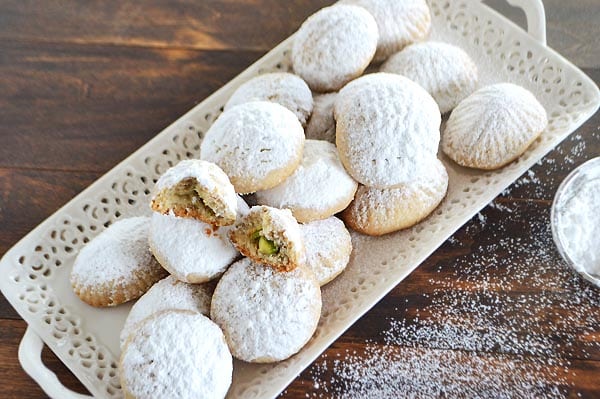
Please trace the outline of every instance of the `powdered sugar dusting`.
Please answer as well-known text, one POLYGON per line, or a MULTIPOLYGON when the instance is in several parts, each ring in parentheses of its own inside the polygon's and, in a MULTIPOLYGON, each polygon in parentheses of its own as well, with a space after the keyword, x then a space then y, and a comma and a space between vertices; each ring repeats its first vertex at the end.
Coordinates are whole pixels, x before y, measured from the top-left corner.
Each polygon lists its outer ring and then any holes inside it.
POLYGON ((334 355, 325 355, 309 371, 314 383, 307 387, 307 397, 339 398, 458 397, 494 398, 531 397, 566 397, 571 371, 570 357, 585 358, 598 356, 600 344, 584 337, 597 333, 596 321, 600 316, 600 296, 598 290, 575 274, 562 262, 553 245, 547 206, 530 203, 524 208, 519 202, 501 203, 512 212, 501 211, 496 204, 475 218, 476 223, 470 223, 463 234, 473 239, 450 239, 449 244, 459 253, 483 232, 494 232, 488 240, 477 239, 478 245, 468 254, 427 267, 430 287, 425 293, 408 293, 405 300, 419 303, 419 308, 404 309, 402 302, 397 305, 398 316, 390 319, 388 327, 368 343, 364 351, 356 352, 349 349, 334 355), (523 219, 535 215, 529 229, 519 229, 523 219), (501 217, 495 216, 492 224, 488 215, 501 213, 501 217))
POLYGON ((305 130, 306 139, 323 140, 335 143, 335 121, 333 111, 334 104, 338 93, 334 92, 335 93, 329 93, 317 95, 314 96, 314 103, 313 112, 305 130))

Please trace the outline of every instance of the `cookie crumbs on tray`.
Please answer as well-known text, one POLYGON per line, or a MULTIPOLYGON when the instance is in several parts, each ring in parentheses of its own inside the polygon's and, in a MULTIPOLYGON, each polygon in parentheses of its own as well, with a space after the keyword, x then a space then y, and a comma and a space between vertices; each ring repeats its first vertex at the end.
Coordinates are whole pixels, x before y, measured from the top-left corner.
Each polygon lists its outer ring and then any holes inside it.
MULTIPOLYGON (((509 213, 495 207, 486 209, 476 224, 471 223, 465 234, 475 237, 485 230, 497 231, 494 238, 482 242, 476 252, 436 266, 429 281, 434 288, 431 293, 421 295, 425 304, 412 316, 402 316, 404 309, 398 308, 399 317, 390 319, 388 327, 376 341, 369 341, 363 353, 348 351, 334 356, 325 354, 309 371, 314 383, 307 387, 307 397, 363 398, 428 397, 566 397, 570 376, 575 372, 568 357, 589 358, 600 351, 600 344, 586 340, 585 336, 595 334, 594 318, 599 316, 600 300, 595 289, 570 271, 559 258, 554 248, 549 220, 533 221, 530 231, 520 231, 514 227, 525 217, 526 211, 517 204, 511 204, 509 213), (502 212, 501 222, 488 222, 486 214, 502 212), (537 292, 521 292, 525 284, 537 292), (500 353, 486 357, 485 352, 500 353)), ((454 237, 448 244, 460 248, 461 243, 454 237)))

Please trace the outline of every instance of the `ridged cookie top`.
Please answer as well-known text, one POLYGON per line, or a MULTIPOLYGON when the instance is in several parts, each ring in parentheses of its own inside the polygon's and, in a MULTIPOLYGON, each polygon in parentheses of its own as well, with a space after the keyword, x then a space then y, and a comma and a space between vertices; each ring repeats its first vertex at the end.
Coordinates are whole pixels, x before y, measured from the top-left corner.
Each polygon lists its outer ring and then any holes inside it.
POLYGON ((271 102, 257 101, 242 104, 225 111, 214 123, 206 134, 201 147, 201 158, 215 163, 222 168, 229 177, 237 192, 244 194, 273 187, 289 176, 300 162, 304 143, 304 131, 297 117, 285 107, 271 102))
POLYGON ((340 161, 335 145, 325 141, 311 140, 306 140, 302 162, 293 174, 277 186, 271 189, 257 192, 256 197, 258 203, 278 208, 286 208, 291 210, 297 220, 302 223, 329 217, 345 208, 351 201, 357 188, 357 183, 346 171, 340 161))
POLYGON ((442 142, 442 149, 451 158, 461 165, 469 167, 484 169, 494 169, 502 166, 512 161, 522 154, 547 126, 547 115, 545 110, 532 93, 522 87, 508 83, 502 83, 485 87, 477 91, 468 97, 455 108, 445 126, 442 142))
POLYGON ((372 15, 363 8, 349 5, 336 5, 322 9, 308 18, 302 25, 295 36, 292 51, 292 62, 294 71, 306 81, 312 90, 319 92, 335 91, 340 89, 344 84, 361 75, 371 61, 376 50, 378 36, 377 25, 372 15))
POLYGON ((216 324, 206 317, 197 313, 185 311, 166 311, 157 314, 143 321, 139 329, 129 339, 121 356, 120 368, 121 382, 126 393, 136 398, 153 399, 175 398, 184 399, 207 398, 224 398, 231 384, 232 372, 232 358, 227 346, 222 332, 216 324))
POLYGON ((172 276, 168 276, 151 287, 132 307, 120 335, 120 344, 122 349, 127 339, 131 333, 135 331, 141 321, 159 312, 167 310, 186 310, 200 313, 206 316, 210 315, 210 304, 214 288, 214 284, 190 284, 179 281, 172 276))
POLYGON ((334 104, 338 93, 333 93, 319 94, 314 97, 314 102, 313 111, 305 130, 306 139, 324 140, 335 144, 335 121, 333 111, 334 104))
POLYGON ((358 181, 366 186, 378 188, 391 188, 412 181, 420 164, 434 159, 437 152, 440 135, 439 131, 441 116, 435 100, 419 85, 406 78, 399 75, 383 73, 377 73, 364 76, 350 83, 340 91, 334 109, 336 120, 336 141, 342 162, 350 174, 358 181))
POLYGON ((310 117, 313 107, 313 99, 311 91, 307 84, 299 76, 289 73, 278 72, 274 73, 268 73, 255 77, 238 87, 238 88, 229 99, 225 106, 225 110, 237 105, 252 101, 269 101, 277 103, 292 111, 298 118, 302 125, 305 126, 308 118, 310 117))
POLYGON ((379 33, 379 37, 375 59, 377 61, 381 61, 410 44, 422 40, 428 36, 431 25, 431 17, 429 8, 425 0, 341 0, 345 4, 353 4, 363 7, 373 15, 377 23, 379 33))
POLYGON ((478 79, 477 67, 465 51, 455 46, 440 42, 426 42, 410 45, 400 52, 390 57, 381 67, 381 71, 403 75, 422 86, 436 100, 442 113, 450 111, 461 101, 476 90, 478 79))
POLYGON ((81 287, 99 287, 105 284, 110 284, 114 286, 125 286, 133 283, 137 280, 143 279, 144 274, 154 275, 161 271, 160 266, 153 257, 148 246, 148 239, 150 224, 150 217, 132 217, 117 221, 84 246, 75 260, 71 274, 71 280, 74 285, 81 287))
POLYGON ((251 362, 267 362, 283 360, 299 351, 311 337, 315 330, 319 319, 321 307, 321 294, 319 286, 314 277, 307 269, 301 267, 289 272, 279 272, 270 267, 258 264, 244 258, 231 266, 219 282, 214 293, 211 308, 212 319, 221 327, 234 357, 251 362))

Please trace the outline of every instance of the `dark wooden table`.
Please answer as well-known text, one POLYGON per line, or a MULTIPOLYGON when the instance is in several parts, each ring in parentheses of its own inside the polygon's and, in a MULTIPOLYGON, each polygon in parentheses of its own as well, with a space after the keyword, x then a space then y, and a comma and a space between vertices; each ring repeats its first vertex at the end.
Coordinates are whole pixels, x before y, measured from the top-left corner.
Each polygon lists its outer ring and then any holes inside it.
MULTIPOLYGON (((5 0, 0 5, 0 255, 6 252, 12 245, 64 203, 202 99, 220 87, 297 28, 306 17, 330 1, 229 0, 225 1, 49 1, 5 0)), ((336 397, 343 391, 355 392, 355 397, 373 397, 395 385, 397 391, 390 398, 404 395, 458 397, 532 397, 537 396, 600 397, 600 292, 569 272, 553 247, 548 224, 551 200, 560 181, 581 162, 600 154, 600 117, 599 113, 459 232, 347 332, 285 391, 283 398, 336 397)), ((546 0, 549 44, 584 69, 596 82, 600 82, 599 18, 600 4, 597 0, 546 0)), ((0 296, 0 398, 43 398, 45 393, 20 369, 16 349, 27 325, 0 296)), ((42 357, 66 386, 83 393, 85 389, 48 350, 42 357)), ((504 11, 522 21, 520 13, 504 6, 504 11)))

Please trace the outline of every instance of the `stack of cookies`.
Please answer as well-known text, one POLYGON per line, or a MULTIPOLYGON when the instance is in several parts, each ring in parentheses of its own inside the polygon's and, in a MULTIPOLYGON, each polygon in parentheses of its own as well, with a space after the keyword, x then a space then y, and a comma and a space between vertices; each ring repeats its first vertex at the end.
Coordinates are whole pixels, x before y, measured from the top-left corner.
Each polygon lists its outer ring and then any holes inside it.
POLYGON ((343 272, 351 257, 352 243, 347 227, 367 235, 382 235, 411 227, 429 216, 445 197, 450 182, 444 165, 438 158, 439 146, 457 165, 492 170, 515 160, 541 134, 547 123, 546 112, 532 94, 508 82, 478 89, 477 67, 466 52, 450 44, 426 41, 432 21, 425 0, 344 0, 309 17, 295 36, 291 56, 294 73, 265 73, 244 83, 232 94, 222 113, 205 135, 199 159, 181 161, 160 177, 151 198, 152 216, 119 220, 80 251, 70 278, 76 295, 93 306, 113 306, 138 298, 121 333, 121 380, 127 398, 224 398, 231 382, 232 358, 259 363, 282 361, 298 352, 314 335, 321 312, 321 287, 343 272), (443 114, 450 114, 442 136, 439 132, 443 114), (363 75, 369 65, 378 67, 380 71, 363 75))

